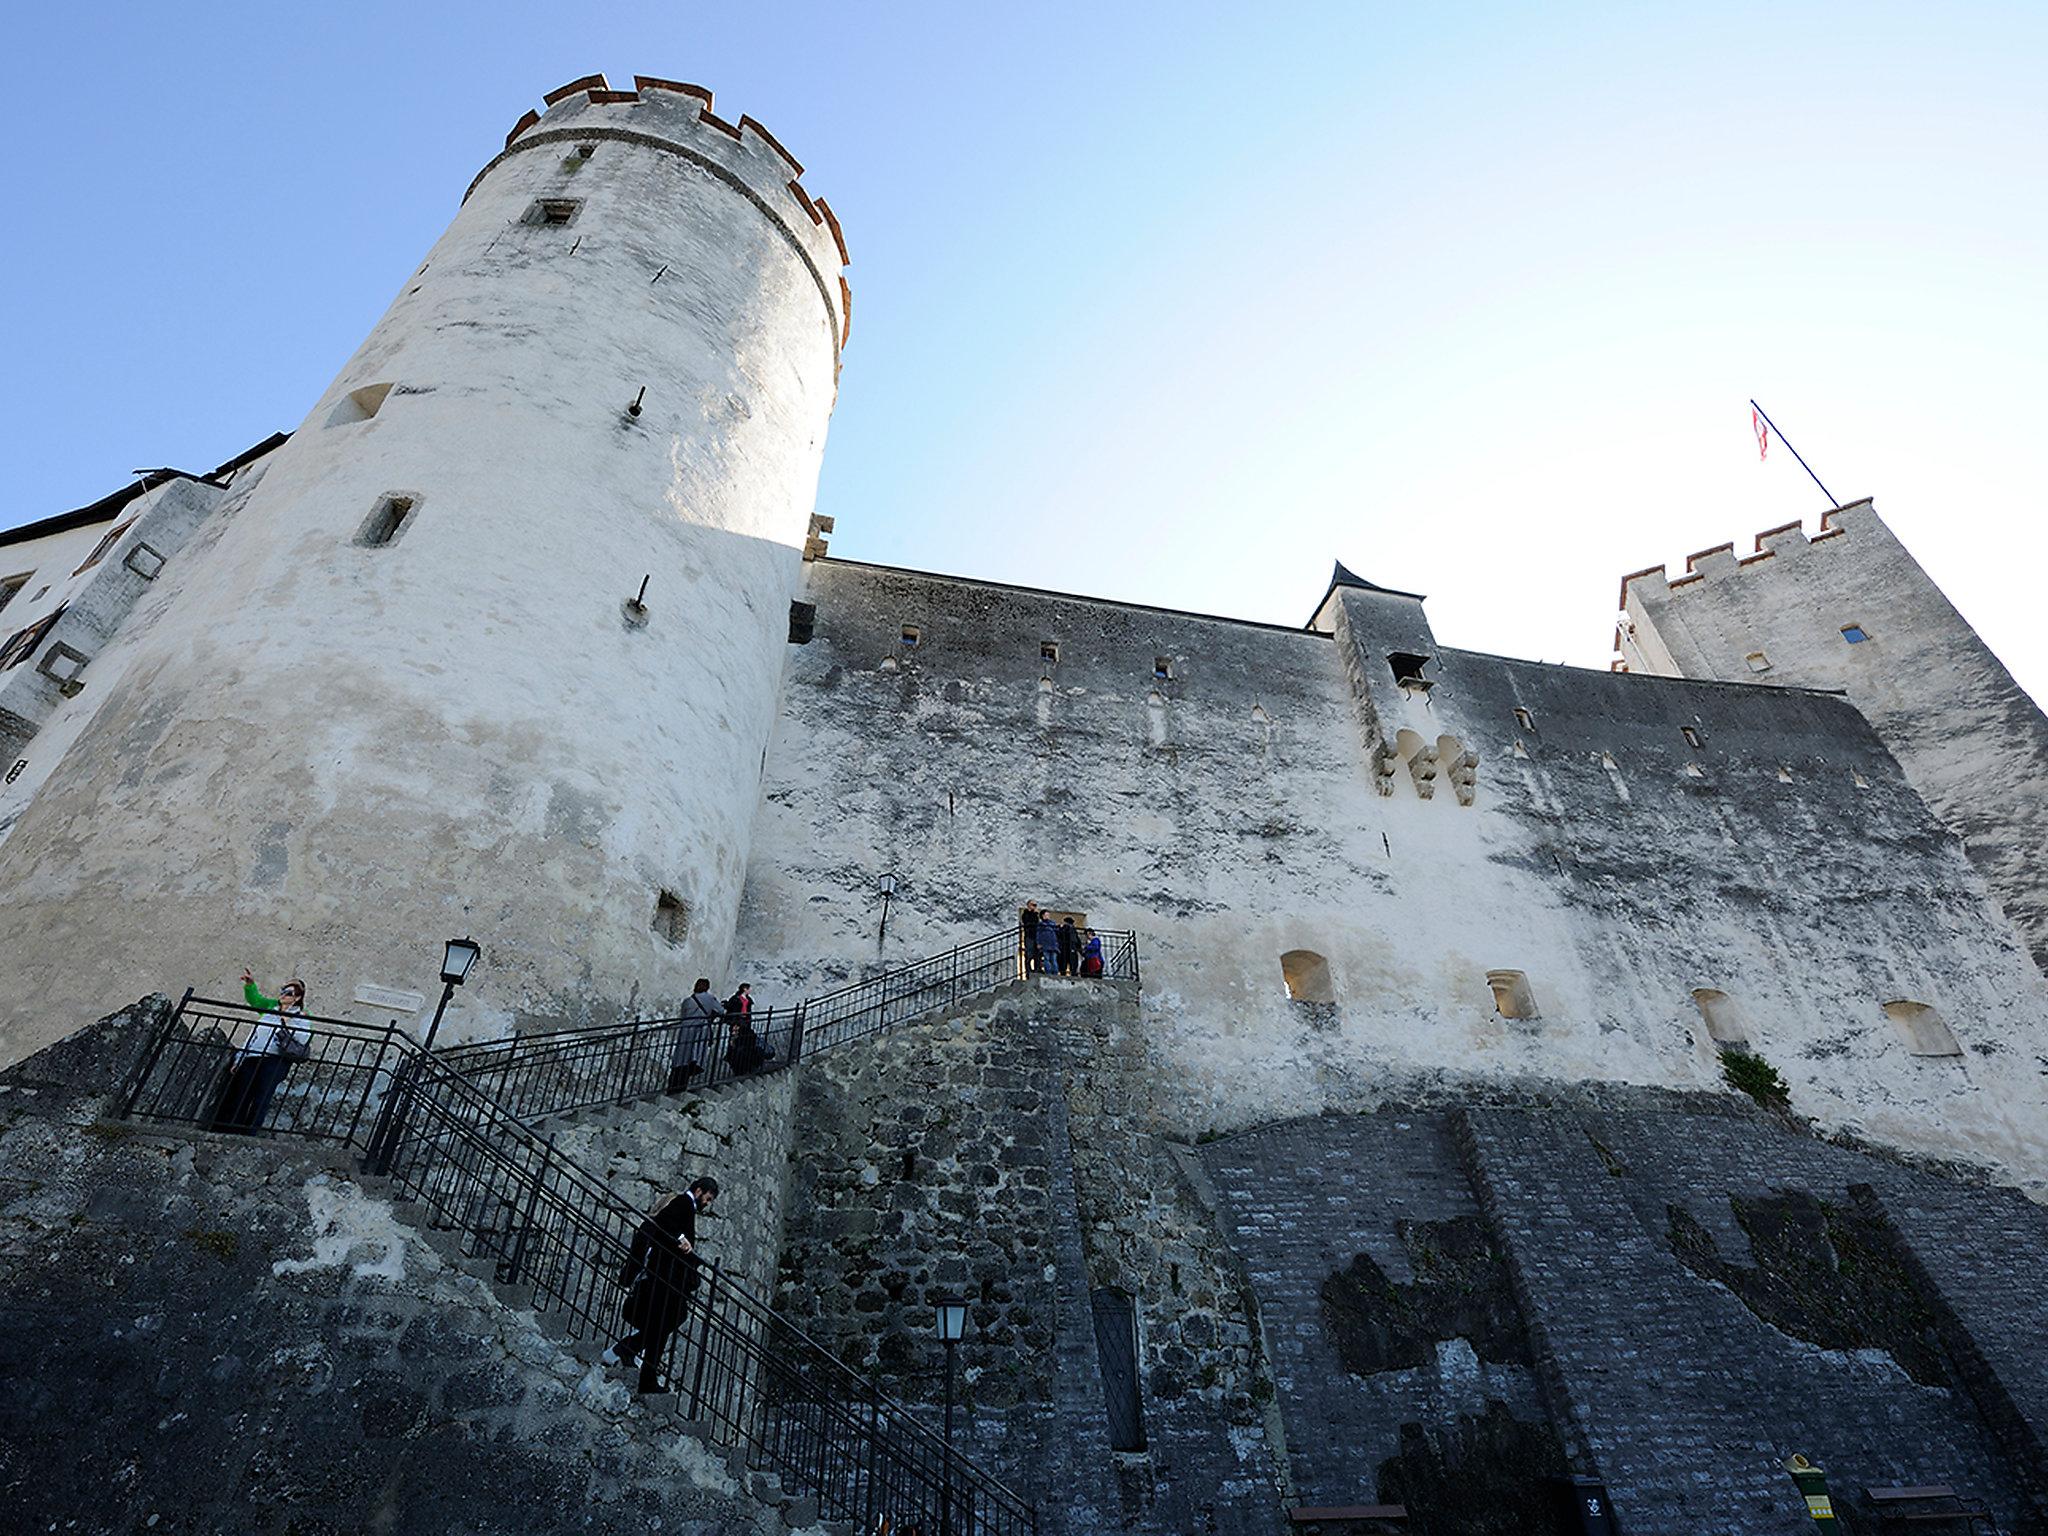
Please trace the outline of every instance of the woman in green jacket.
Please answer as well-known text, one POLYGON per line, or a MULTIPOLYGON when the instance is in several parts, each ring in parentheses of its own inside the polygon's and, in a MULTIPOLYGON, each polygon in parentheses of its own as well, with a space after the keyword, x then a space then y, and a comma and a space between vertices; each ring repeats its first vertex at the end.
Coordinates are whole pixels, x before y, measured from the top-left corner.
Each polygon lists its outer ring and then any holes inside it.
POLYGON ((306 1030, 293 1028, 292 1019, 304 1015, 305 983, 295 978, 285 983, 276 999, 265 996, 255 985, 252 972, 246 968, 241 975, 247 1004, 263 1014, 235 1053, 212 1120, 214 1130, 248 1134, 262 1128, 274 1096, 294 1060, 305 1058, 311 1047, 306 1030))

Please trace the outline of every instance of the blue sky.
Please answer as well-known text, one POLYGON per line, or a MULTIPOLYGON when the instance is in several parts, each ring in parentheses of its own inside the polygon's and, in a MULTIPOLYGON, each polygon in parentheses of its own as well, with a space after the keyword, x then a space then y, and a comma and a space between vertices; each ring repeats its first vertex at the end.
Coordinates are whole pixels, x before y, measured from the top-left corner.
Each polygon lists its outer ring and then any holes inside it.
POLYGON ((1745 400, 1756 394, 1839 497, 1869 496, 2038 698, 2048 694, 2048 625, 2038 620, 2048 348, 2048 6, 1611 6, 680 4, 576 7, 358 2, 346 6, 46 7, 13 23, 8 368, 0 432, 9 470, 0 526, 31 520, 104 494, 138 466, 207 467, 303 415, 449 218, 466 183, 543 91, 590 70, 696 80, 776 132, 847 225, 856 317, 820 495, 837 554, 1284 622, 1304 620, 1337 556, 1375 580, 1424 592, 1444 643, 1604 666, 1619 574, 1826 508, 1789 456, 1758 465, 1745 400))

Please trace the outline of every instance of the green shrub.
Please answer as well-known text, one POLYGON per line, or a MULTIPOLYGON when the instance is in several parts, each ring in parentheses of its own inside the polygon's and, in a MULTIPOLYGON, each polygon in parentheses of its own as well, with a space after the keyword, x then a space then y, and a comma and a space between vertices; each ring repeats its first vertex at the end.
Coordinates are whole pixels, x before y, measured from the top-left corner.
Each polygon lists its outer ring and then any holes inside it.
POLYGON ((1766 1109, 1785 1109, 1789 1103, 1789 1087, 1769 1062, 1759 1055, 1740 1049, 1723 1050, 1721 1058, 1724 1077, 1730 1086, 1746 1094, 1766 1109))

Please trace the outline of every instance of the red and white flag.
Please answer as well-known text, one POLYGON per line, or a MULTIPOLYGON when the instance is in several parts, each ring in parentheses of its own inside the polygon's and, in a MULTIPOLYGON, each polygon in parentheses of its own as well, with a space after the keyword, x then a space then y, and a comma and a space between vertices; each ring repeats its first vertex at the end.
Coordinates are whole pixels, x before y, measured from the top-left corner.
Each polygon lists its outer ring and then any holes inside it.
POLYGON ((1760 462, 1767 457, 1769 438, 1769 428, 1754 405, 1752 409, 1752 426, 1759 445, 1760 462))

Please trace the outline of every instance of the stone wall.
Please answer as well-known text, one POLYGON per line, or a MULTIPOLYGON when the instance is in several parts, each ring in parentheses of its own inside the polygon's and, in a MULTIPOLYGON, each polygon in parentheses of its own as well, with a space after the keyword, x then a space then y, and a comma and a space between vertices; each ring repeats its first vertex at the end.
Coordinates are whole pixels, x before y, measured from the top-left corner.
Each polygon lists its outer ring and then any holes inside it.
POLYGON ((1131 988, 1054 980, 1016 984, 950 1016, 903 1026, 814 1059, 803 1068, 797 1114, 795 1168, 779 1306, 898 1396, 931 1402, 939 1393, 944 1354, 933 1338, 931 1298, 951 1289, 970 1299, 972 1321, 958 1358, 962 1426, 981 1456, 1042 1505, 1048 1531, 1270 1532, 1276 1519, 1259 1362, 1241 1280, 1199 1187, 1162 1137, 1147 1087, 1158 1064, 1145 1042, 1131 988), (1090 1307, 1092 1291, 1120 1289, 1136 1301, 1146 1449, 1113 1453, 1090 1307))
POLYGON ((784 1070, 726 1084, 708 1093, 652 1097, 614 1108, 557 1117, 538 1123, 536 1133, 553 1137, 559 1150, 608 1185, 623 1203, 649 1213, 670 1195, 704 1174, 717 1178, 720 1202, 699 1226, 698 1244, 706 1258, 756 1296, 772 1296, 781 1248, 797 1086, 797 1075, 784 1070))
POLYGON ((1976 873, 1854 707, 1816 691, 1589 672, 1434 646, 1424 689, 1396 687, 1383 650, 1432 642, 1417 601, 1387 593, 1347 606, 1344 638, 824 560, 807 567, 817 618, 811 642, 793 647, 779 736, 771 749, 736 948, 764 984, 795 994, 997 929, 1028 896, 1140 936, 1159 1110, 1181 1138, 1458 1087, 1536 1080, 1718 1089, 1721 1067, 1693 993, 1722 992, 1807 1113, 1827 1125, 1926 1153, 1969 1156, 2029 1185, 2048 1178, 2048 1124, 2032 1059, 2048 1055, 2048 989, 1976 873), (1915 1056, 1883 1006, 1901 998, 1933 1005, 1953 1029, 1957 1055, 1915 1056), (1307 1008, 1286 995, 1281 957, 1300 949, 1325 959, 1334 1002, 1307 1008), (1524 972, 1538 1016, 1503 1018, 1487 982, 1493 970, 1524 972), (896 888, 883 937, 877 881, 893 871, 896 888))
POLYGON ((11 1529, 195 1533, 223 1531, 445 1533, 667 1532, 693 1536, 783 1536, 790 1528, 699 1445, 645 1420, 619 1382, 564 1353, 527 1315, 503 1307, 480 1279, 453 1267, 342 1170, 281 1143, 146 1135, 129 1126, 24 1112, 12 1094, 0 1138, 0 1410, 0 1497, 11 1529))
POLYGON ((2048 1307, 2028 1291, 2022 1248, 2048 1240, 2048 1212, 1954 1173, 1820 1143, 1776 1118, 1718 1101, 1686 1104, 1628 1089, 1598 1093, 1324 1117, 1229 1137, 1202 1148, 1255 1291, 1286 1425, 1290 1483, 1304 1503, 1408 1502, 1419 1529, 1444 1535, 1556 1529, 1544 1479, 1566 1469, 1603 1478, 1626 1532, 1786 1534, 1811 1527, 1781 1462, 1796 1451, 1829 1468, 1848 1531, 1875 1529, 1865 1488, 1946 1483, 1989 1503, 2008 1531, 2043 1531, 2039 1383, 2048 1373, 2048 1307))
POLYGON ((2039 786, 2048 764, 2048 719, 1865 500, 1829 511, 1813 540, 1796 524, 1756 534, 1754 553, 1739 559, 1730 545, 1689 556, 1686 575, 1669 580, 1661 567, 1624 580, 1625 615, 1616 641, 1626 666, 1646 672, 1842 689, 1862 712, 1943 821, 1965 839, 1968 853, 2030 945, 2036 962, 2048 969, 2048 883, 2041 876, 2037 851, 2048 841, 2048 803, 2039 786), (1853 624, 1865 638, 1851 645, 1842 631, 1853 624))

